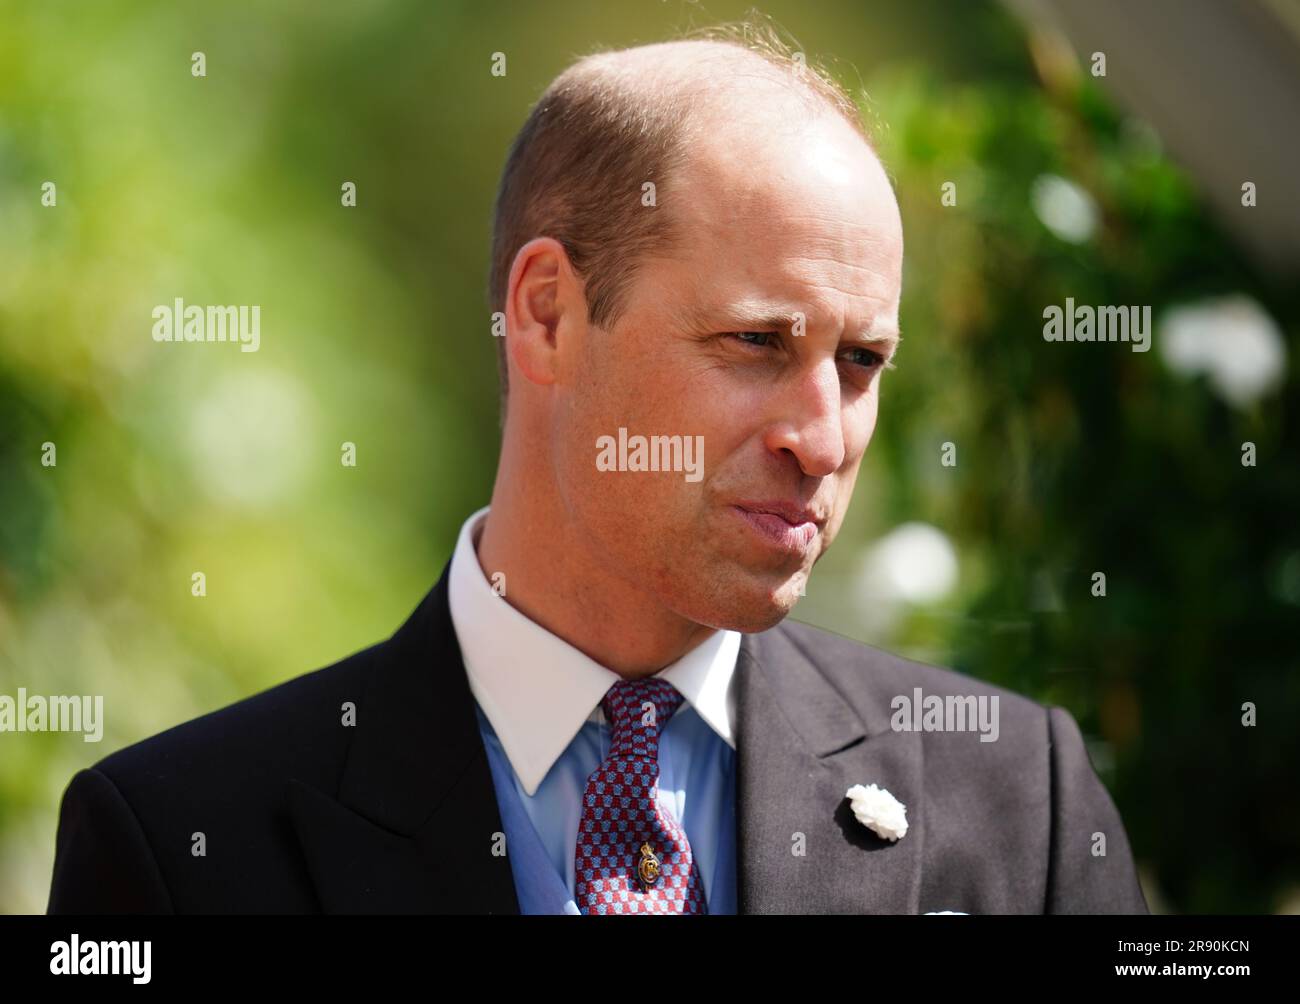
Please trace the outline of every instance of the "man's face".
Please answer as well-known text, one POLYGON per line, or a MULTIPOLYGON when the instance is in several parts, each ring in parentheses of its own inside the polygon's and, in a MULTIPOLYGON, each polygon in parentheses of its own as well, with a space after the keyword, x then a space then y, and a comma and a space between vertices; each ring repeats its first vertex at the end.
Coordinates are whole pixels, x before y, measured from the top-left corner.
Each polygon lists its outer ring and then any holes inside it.
POLYGON ((573 351, 554 414, 558 491, 597 562, 692 622, 745 631, 765 630, 793 609, 810 569, 834 539, 849 504, 859 467, 875 426, 882 366, 894 352, 901 281, 902 235, 897 204, 881 165, 848 125, 829 116, 790 134, 780 149, 736 135, 714 134, 685 167, 670 203, 648 211, 674 213, 688 238, 674 260, 648 260, 639 267, 625 313, 610 332, 586 326, 573 351), (621 426, 631 436, 703 437, 703 477, 695 482, 679 471, 609 471, 597 469, 597 438, 617 435, 621 426))

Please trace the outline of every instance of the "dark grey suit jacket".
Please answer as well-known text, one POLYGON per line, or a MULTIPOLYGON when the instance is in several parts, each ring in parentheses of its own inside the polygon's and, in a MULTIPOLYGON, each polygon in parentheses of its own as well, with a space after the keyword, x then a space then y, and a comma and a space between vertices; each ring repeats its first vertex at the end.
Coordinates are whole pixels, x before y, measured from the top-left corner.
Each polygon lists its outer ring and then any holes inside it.
MULTIPOLYGON (((74 776, 62 801, 49 913, 304 913, 518 913, 509 859, 492 854, 493 834, 503 831, 488 763, 449 610, 448 570, 390 640, 116 752, 74 776), (342 725, 344 702, 356 703, 356 725, 342 725)), ((743 636, 736 677, 738 905, 741 913, 1045 913, 1147 912, 1121 819, 1091 765, 1072 716, 950 671, 914 663, 789 620, 766 632, 743 636), (983 744, 975 733, 891 731, 891 699, 920 687, 924 695, 998 695, 1000 738, 983 744), (884 787, 906 805, 909 830, 896 844, 882 840, 856 820, 844 793, 858 783, 884 787), (1097 833, 1105 835, 1105 856, 1094 855, 1097 833)))

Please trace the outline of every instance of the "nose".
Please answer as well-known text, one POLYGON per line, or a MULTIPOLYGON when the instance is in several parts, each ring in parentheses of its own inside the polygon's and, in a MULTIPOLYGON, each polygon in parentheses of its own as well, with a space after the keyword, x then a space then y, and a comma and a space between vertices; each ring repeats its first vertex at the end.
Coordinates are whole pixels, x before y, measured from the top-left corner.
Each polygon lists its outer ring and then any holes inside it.
POLYGON ((788 452, 794 457, 805 475, 815 477, 826 477, 838 470, 845 461, 846 450, 841 403, 840 377, 834 360, 827 360, 822 364, 802 370, 792 377, 785 393, 779 396, 779 413, 765 435, 765 445, 774 453, 788 452))

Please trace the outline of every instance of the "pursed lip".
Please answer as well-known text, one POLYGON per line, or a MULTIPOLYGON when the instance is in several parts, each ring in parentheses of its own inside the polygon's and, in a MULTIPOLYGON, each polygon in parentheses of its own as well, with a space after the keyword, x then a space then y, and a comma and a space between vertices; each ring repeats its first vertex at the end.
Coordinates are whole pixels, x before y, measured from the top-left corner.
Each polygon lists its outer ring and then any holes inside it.
POLYGON ((733 504, 738 508, 754 513, 762 513, 778 516, 794 527, 806 523, 813 523, 819 528, 825 523, 825 516, 818 514, 815 510, 796 503, 792 503, 781 500, 742 500, 733 504))

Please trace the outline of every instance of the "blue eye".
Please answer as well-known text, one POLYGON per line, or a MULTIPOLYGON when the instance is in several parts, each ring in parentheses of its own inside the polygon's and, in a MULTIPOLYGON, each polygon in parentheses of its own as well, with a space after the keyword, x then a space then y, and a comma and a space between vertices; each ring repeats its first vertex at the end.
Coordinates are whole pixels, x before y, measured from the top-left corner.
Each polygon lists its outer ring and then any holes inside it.
POLYGON ((873 350, 862 348, 857 348, 849 351, 862 354, 867 358, 863 361, 859 361, 858 364, 868 368, 873 368, 884 363, 885 359, 881 354, 873 350))
MULTIPOLYGON (((885 356, 874 350, 863 347, 854 347, 847 350, 847 354, 843 357, 853 364, 866 370, 874 370, 880 368, 892 368, 885 356)), ((770 340, 779 337, 779 333, 771 331, 739 331, 725 333, 726 337, 733 338, 745 345, 760 348, 769 347, 770 340)))

